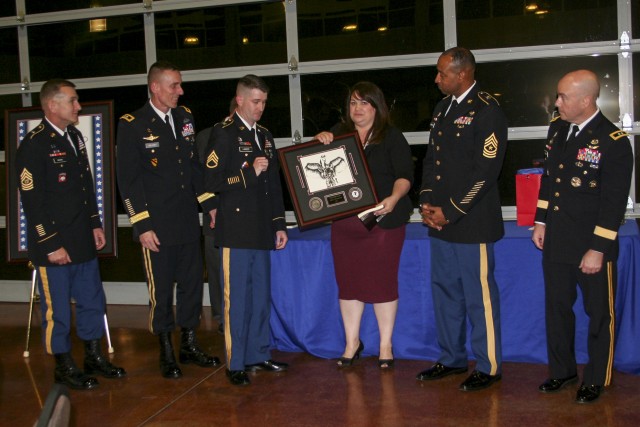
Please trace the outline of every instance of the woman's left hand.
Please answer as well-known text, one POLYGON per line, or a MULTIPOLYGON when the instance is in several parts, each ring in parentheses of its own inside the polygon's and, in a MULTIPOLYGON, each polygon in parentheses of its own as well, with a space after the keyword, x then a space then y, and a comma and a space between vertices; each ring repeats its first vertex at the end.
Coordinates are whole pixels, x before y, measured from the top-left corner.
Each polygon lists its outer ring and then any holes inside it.
POLYGON ((374 213, 375 216, 379 216, 387 214, 392 212, 394 209, 398 201, 399 200, 392 196, 389 196, 380 202, 380 205, 383 205, 383 208, 376 211, 374 213))

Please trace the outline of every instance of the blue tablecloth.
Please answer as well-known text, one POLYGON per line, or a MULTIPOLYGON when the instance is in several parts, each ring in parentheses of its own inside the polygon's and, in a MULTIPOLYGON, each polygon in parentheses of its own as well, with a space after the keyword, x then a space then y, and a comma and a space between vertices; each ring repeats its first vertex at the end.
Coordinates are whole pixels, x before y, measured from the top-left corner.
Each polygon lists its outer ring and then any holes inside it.
MULTIPOLYGON (((271 322, 273 347, 283 351, 304 351, 323 358, 336 358, 341 356, 344 346, 344 335, 339 308, 330 243, 330 226, 300 232, 296 227, 289 230, 289 242, 284 250, 272 252, 272 290, 273 304, 271 322)), ((533 246, 529 227, 518 227, 515 222, 505 222, 506 236, 496 244, 496 278, 500 289, 503 356, 504 361, 539 363, 547 363, 544 312, 544 291, 541 263, 541 252, 533 246)), ((420 224, 409 224, 400 263, 399 284, 399 305, 393 340, 395 358, 437 360, 439 353, 437 344, 430 284, 429 241, 426 228, 420 224)), ((618 262, 618 285, 616 297, 616 333, 617 339, 614 368, 640 375, 640 294, 636 286, 640 281, 640 234, 636 222, 630 219, 620 230, 620 256, 618 262)), ((366 305, 361 327, 361 338, 365 345, 364 355, 377 355, 379 340, 377 325, 371 305, 366 305)), ((587 320, 580 296, 574 308, 577 317, 576 336, 576 350, 578 363, 587 362, 586 344, 587 320)))

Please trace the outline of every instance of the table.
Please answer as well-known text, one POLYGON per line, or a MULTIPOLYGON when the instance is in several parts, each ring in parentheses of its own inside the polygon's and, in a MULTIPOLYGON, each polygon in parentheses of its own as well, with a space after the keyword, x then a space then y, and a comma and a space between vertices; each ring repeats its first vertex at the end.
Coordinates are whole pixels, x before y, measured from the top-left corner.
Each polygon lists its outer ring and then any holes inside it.
MULTIPOLYGON (((339 308, 330 243, 330 226, 303 231, 296 228, 288 229, 289 241, 286 249, 272 252, 272 306, 271 323, 273 348, 284 351, 302 351, 324 358, 339 358, 344 348, 344 335, 339 308)), ((506 236, 495 244, 496 266, 495 275, 500 289, 503 361, 547 364, 544 311, 544 290, 541 262, 541 252, 532 244, 530 228, 517 226, 515 222, 505 222, 506 236)), ((399 285, 399 304, 393 339, 394 355, 399 359, 437 360, 439 353, 437 342, 431 290, 429 282, 430 250, 426 227, 412 222, 408 227, 400 262, 399 285)), ((635 220, 627 220, 620 230, 620 255, 618 261, 618 286, 616 296, 616 332, 617 338, 614 368, 626 372, 640 374, 640 293, 637 286, 640 282, 640 233, 635 220)), ((365 345, 364 356, 378 355, 379 334, 372 306, 367 303, 361 324, 361 338, 365 345)), ((587 320, 580 295, 573 309, 576 313, 576 354, 578 363, 586 363, 587 320)), ((470 359, 474 358, 468 345, 470 359)))

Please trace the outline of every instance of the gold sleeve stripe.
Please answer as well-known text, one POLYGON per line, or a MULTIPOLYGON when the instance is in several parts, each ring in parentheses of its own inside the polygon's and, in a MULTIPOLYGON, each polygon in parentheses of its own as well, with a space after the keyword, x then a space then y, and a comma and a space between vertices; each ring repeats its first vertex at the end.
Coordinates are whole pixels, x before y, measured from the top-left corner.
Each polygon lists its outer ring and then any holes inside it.
POLYGON ((273 221, 279 220, 281 219, 285 219, 285 217, 276 217, 271 220, 273 221))
POLYGON ((594 230, 594 234, 600 237, 611 240, 615 240, 617 235, 617 232, 612 230, 606 229, 602 227, 598 226, 596 226, 594 230))
POLYGON ((199 203, 202 203, 207 200, 216 196, 212 193, 202 193, 197 199, 199 203))
POLYGON ((142 212, 130 217, 130 221, 132 225, 142 220, 146 219, 150 217, 150 215, 148 211, 144 211, 142 212))
POLYGON ((544 209, 548 209, 549 202, 544 200, 538 200, 537 205, 538 208, 544 209))
POLYGON ((57 235, 57 232, 45 238, 38 241, 38 243, 40 243, 44 242, 53 237, 57 235))
POLYGON ((456 204, 450 197, 450 201, 453 206, 462 213, 466 215, 466 212, 456 205, 456 204))
POLYGON ((484 181, 480 181, 482 182, 477 182, 472 188, 466 196, 461 202, 461 204, 466 204, 470 203, 477 194, 479 190, 483 187, 484 183, 484 181))
POLYGON ((135 215, 135 211, 132 206, 130 200, 131 199, 126 199, 125 202, 125 206, 130 217, 136 216, 135 215))
POLYGON ((420 191, 420 194, 424 192, 432 192, 432 189, 424 189, 420 191))

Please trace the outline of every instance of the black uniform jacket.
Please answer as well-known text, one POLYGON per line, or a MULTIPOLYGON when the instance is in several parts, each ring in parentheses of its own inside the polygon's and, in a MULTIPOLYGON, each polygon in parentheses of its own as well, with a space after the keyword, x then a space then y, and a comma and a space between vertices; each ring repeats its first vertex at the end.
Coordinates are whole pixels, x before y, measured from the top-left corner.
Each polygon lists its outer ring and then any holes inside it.
POLYGON ((20 184, 21 199, 27 222, 28 250, 30 260, 37 266, 53 265, 48 262, 47 255, 62 247, 67 251, 73 263, 87 262, 97 257, 93 229, 102 227, 96 200, 93 179, 83 138, 79 131, 71 125, 67 129, 76 142, 77 155, 67 138, 60 135, 45 119, 40 124, 25 137, 17 150, 16 163, 16 170, 20 184))
MULTIPOLYGON (((414 176, 414 166, 410 147, 402 132, 393 126, 389 126, 386 130, 384 137, 379 143, 366 145, 364 151, 373 180, 378 198, 381 201, 392 194, 396 179, 404 178, 413 184, 414 176)), ((406 195, 400 198, 393 211, 383 217, 377 225, 382 228, 389 229, 399 227, 408 221, 413 211, 413 206, 410 197, 406 195)), ((353 131, 340 124, 335 126, 331 130, 336 136, 353 131)))
POLYGON ((434 110, 427 153, 424 160, 420 202, 442 207, 445 218, 450 222, 440 231, 430 228, 430 236, 456 243, 485 243, 498 241, 504 234, 499 191, 497 183, 506 151, 508 126, 506 118, 497 101, 489 94, 479 90, 477 83, 458 106, 452 106, 445 118, 445 113, 451 101, 451 95, 445 98, 437 104, 434 110))
POLYGON ((119 121, 117 139, 117 175, 120 194, 134 230, 134 237, 153 229, 162 245, 172 245, 192 242, 200 238, 200 228, 198 212, 198 201, 204 210, 208 211, 214 208, 217 202, 213 194, 204 192, 202 166, 199 162, 195 142, 195 127, 190 110, 181 106, 172 110, 171 115, 174 121, 176 135, 175 139, 170 127, 161 119, 148 102, 145 106, 133 113, 122 116, 119 121))
POLYGON ((558 118, 552 121, 550 125, 545 150, 545 167, 541 182, 535 221, 546 224, 543 255, 553 262, 579 264, 584 254, 590 249, 604 253, 604 261, 616 260, 618 252, 617 232, 624 218, 630 185, 633 162, 633 155, 627 134, 614 126, 602 113, 598 113, 579 133, 573 141, 566 142, 570 124, 558 118))
POLYGON ((260 148, 253 139, 254 132, 247 128, 236 113, 231 118, 215 125, 208 144, 205 177, 205 187, 208 192, 216 192, 220 201, 216 220, 216 244, 222 247, 269 250, 275 248, 275 233, 286 229, 278 159, 272 134, 265 128, 258 125, 257 130, 260 148), (253 167, 254 158, 265 156, 269 162, 268 170, 257 176, 253 167))

